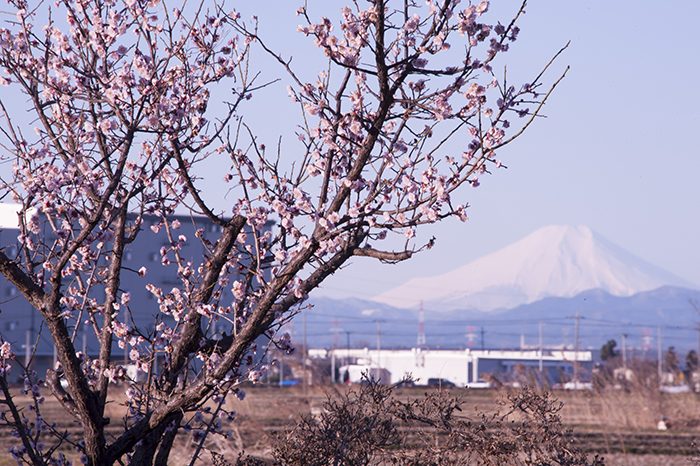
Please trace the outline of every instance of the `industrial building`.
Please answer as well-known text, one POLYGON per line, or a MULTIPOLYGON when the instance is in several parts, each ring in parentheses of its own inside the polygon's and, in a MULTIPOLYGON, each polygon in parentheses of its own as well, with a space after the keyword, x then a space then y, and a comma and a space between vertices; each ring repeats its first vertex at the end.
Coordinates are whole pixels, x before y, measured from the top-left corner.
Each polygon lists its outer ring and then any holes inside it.
MULTIPOLYGON (((172 326, 173 317, 160 313, 157 298, 145 288, 147 284, 153 284, 167 293, 175 287, 182 287, 182 282, 177 275, 177 267, 163 267, 160 249, 171 247, 165 228, 156 228, 161 219, 155 215, 143 217, 142 232, 125 249, 119 294, 130 293, 130 311, 126 318, 145 333, 152 332, 155 324, 155 315, 172 326), (139 274, 141 267, 146 268, 139 274)), ((32 367, 41 373, 53 365, 56 356, 53 342, 40 314, 17 290, 14 285, 3 278, 0 282, 0 333, 5 341, 10 341, 17 355, 25 364, 33 354, 32 367)), ((216 242, 223 230, 204 216, 190 215, 169 216, 169 221, 179 221, 178 234, 187 239, 179 243, 181 257, 198 265, 208 252, 200 239, 216 242)), ((0 247, 9 258, 17 256, 18 219, 17 214, 19 206, 0 202, 0 247)), ((98 354, 99 344, 92 330, 86 331, 83 326, 75 335, 75 346, 93 358, 98 354)), ((232 303, 234 298, 230 287, 223 287, 221 303, 232 303)), ((127 361, 128 347, 123 351, 114 345, 113 357, 127 361)), ((104 290, 100 284, 90 293, 97 298, 104 296, 104 290)), ((272 226, 272 221, 265 225, 266 230, 272 226)))
POLYGON ((488 383, 484 375, 491 374, 504 380, 525 372, 539 372, 552 383, 564 383, 573 379, 576 371, 577 381, 585 380, 592 367, 592 352, 585 350, 470 350, 439 350, 415 348, 408 350, 372 350, 366 349, 309 349, 308 354, 311 359, 325 359, 331 361, 331 371, 337 381, 361 382, 363 372, 367 373, 385 383, 396 383, 402 380, 407 374, 411 374, 417 385, 426 385, 430 379, 447 381, 461 387, 485 387, 488 383), (575 368, 574 361, 578 362, 575 368))

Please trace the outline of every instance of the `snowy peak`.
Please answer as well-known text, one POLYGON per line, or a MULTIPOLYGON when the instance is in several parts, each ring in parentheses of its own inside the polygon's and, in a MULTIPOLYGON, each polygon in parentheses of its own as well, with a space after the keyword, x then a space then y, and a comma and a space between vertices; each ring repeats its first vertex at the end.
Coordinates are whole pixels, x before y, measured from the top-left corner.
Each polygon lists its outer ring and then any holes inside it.
POLYGON ((439 276, 413 279, 407 283, 375 297, 375 301, 403 308, 413 308, 422 301, 433 310, 446 310, 467 309, 489 311, 512 308, 548 297, 571 297, 589 289, 601 289, 612 295, 623 297, 669 285, 691 288, 695 286, 627 252, 584 226, 546 226, 519 241, 457 269, 439 276))

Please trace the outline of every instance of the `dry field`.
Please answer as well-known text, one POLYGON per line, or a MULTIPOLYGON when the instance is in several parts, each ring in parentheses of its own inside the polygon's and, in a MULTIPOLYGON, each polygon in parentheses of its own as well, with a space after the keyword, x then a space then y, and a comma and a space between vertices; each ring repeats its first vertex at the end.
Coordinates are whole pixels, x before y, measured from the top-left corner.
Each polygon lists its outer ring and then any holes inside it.
MULTIPOLYGON (((627 393, 613 390, 600 393, 553 392, 563 404, 561 414, 563 422, 572 432, 573 441, 588 451, 602 455, 610 466, 692 465, 694 451, 692 444, 696 437, 700 438, 700 396, 693 394, 663 395, 650 390, 645 393, 627 393), (657 430, 658 420, 664 420, 669 430, 663 431, 657 430)), ((275 441, 275 434, 291 424, 303 413, 320 413, 327 396, 347 387, 310 387, 305 395, 300 387, 279 388, 260 386, 246 387, 248 395, 243 401, 233 400, 233 408, 238 412, 236 421, 229 426, 230 438, 212 437, 206 446, 233 460, 240 450, 257 457, 270 458, 270 445, 275 441)), ((497 401, 508 393, 503 390, 465 390, 453 389, 451 394, 464 396, 465 404, 463 412, 492 412, 498 409, 497 401)), ((64 429, 78 433, 79 427, 68 419, 57 403, 49 398, 42 413, 47 421, 56 422, 64 429)), ((185 433, 178 440, 179 447, 171 459, 173 465, 188 464, 193 445, 192 437, 185 433)), ((107 415, 111 418, 110 435, 120 434, 120 413, 121 390, 115 386, 113 403, 107 415)), ((422 397, 427 389, 417 387, 397 389, 396 397, 422 397)), ((0 430, 0 452, 5 452, 14 441, 6 427, 0 430)), ((16 464, 8 455, 0 454, 0 466, 16 464)), ((211 454, 205 453, 197 464, 211 464, 211 454)), ((77 456, 67 448, 66 452, 80 465, 77 456)))

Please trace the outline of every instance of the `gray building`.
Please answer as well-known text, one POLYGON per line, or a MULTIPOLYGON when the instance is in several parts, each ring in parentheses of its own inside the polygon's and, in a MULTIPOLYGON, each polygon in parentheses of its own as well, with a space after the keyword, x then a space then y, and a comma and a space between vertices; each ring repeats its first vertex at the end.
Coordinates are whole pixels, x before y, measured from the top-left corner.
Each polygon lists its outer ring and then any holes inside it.
MULTIPOLYGON (((161 247, 170 248, 171 244, 163 227, 156 233, 150 228, 160 223, 160 217, 145 215, 141 231, 134 242, 127 245, 123 259, 123 266, 119 296, 126 291, 131 297, 129 305, 130 313, 128 320, 143 331, 152 331, 155 324, 155 316, 169 324, 175 323, 173 317, 160 313, 157 299, 145 286, 150 283, 168 293, 174 288, 182 288, 182 282, 177 276, 177 266, 162 264, 161 247), (146 274, 142 277, 138 270, 146 267, 146 274)), ((0 276, 0 333, 5 341, 10 341, 19 360, 25 361, 33 353, 32 367, 41 375, 53 364, 55 356, 53 341, 39 312, 31 306, 12 284, 0 276)), ((186 261, 191 261, 196 268, 208 252, 198 236, 213 243, 220 237, 222 229, 204 216, 177 215, 169 217, 169 221, 179 220, 180 226, 174 233, 176 237, 182 235, 187 239, 180 243, 180 255, 186 261)), ((17 205, 0 204, 0 246, 8 257, 15 257, 18 249, 17 205)), ((90 328, 86 333, 82 327, 75 335, 75 346, 78 351, 83 350, 91 357, 95 357, 99 351, 98 341, 90 328)), ((232 304, 233 298, 230 286, 224 286, 219 303, 225 306, 232 304)), ((112 358, 126 360, 128 349, 122 350, 115 345, 112 358)), ((97 287, 90 295, 99 301, 104 298, 104 287, 97 287)), ((120 309, 119 321, 123 321, 127 312, 120 309)), ((219 330, 231 331, 219 321, 219 330)), ((169 259, 174 261, 174 253, 169 252, 169 259)), ((269 222, 266 228, 270 228, 273 222, 269 222)))

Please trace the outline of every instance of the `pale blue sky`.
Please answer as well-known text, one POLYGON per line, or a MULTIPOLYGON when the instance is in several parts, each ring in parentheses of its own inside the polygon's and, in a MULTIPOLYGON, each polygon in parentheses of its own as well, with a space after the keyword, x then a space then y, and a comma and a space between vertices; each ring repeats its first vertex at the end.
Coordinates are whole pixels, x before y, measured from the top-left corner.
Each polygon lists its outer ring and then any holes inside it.
MULTIPOLYGON (((401 265, 387 267, 369 259, 356 258, 348 268, 326 282, 319 296, 368 298, 415 277, 440 274, 517 241, 538 228, 550 224, 586 225, 634 254, 700 286, 700 159, 694 135, 698 124, 700 60, 697 20, 700 16, 700 1, 598 1, 532 0, 520 22, 521 34, 506 56, 509 80, 526 82, 570 39, 572 44, 555 65, 550 78, 570 64, 570 71, 545 108, 546 119, 539 120, 521 139, 498 155, 508 167, 482 179, 481 187, 462 190, 459 202, 469 201, 469 222, 449 221, 419 232, 419 239, 426 241, 434 234, 437 238, 436 247, 401 265)), ((323 56, 310 40, 295 32, 300 20, 293 13, 302 2, 291 0, 264 0, 240 4, 246 15, 258 14, 262 36, 285 56, 294 55, 293 64, 309 79, 326 66, 323 56)), ((288 98, 285 88, 291 82, 278 67, 258 53, 256 64, 268 78, 279 76, 282 80, 244 108, 257 135, 272 148, 281 134, 285 145, 294 143, 292 122, 300 115, 288 98)), ((230 211, 220 182, 221 167, 213 166, 207 175, 208 195, 218 207, 230 211)), ((311 18, 337 13, 343 3, 335 0, 308 0, 311 18)), ((506 20, 521 2, 495 0, 486 21, 506 20)))
MULTIPOLYGON (((437 236, 436 247, 399 266, 386 266, 361 258, 327 282, 318 295, 367 298, 411 278, 439 274, 508 245, 540 227, 552 224, 586 225, 631 252, 694 283, 700 284, 700 159, 693 135, 697 131, 700 100, 696 87, 700 69, 699 39, 696 32, 700 9, 699 2, 593 1, 531 1, 520 23, 522 32, 507 56, 509 78, 524 82, 570 39, 570 47, 554 67, 555 73, 570 65, 570 71, 545 108, 547 119, 541 120, 499 157, 509 168, 482 179, 482 186, 461 192, 471 205, 469 222, 448 221, 419 234, 422 239, 437 236)), ((298 23, 293 14, 297 4, 286 0, 258 2, 261 29, 278 29, 269 41, 295 57, 293 64, 312 67, 313 45, 306 45, 302 35, 283 30, 298 23)), ((493 1, 489 15, 504 19, 521 2, 493 1)), ((274 137, 289 120, 276 121, 269 108, 263 110, 269 126, 264 131, 274 137)), ((341 2, 308 2, 311 17, 320 16, 320 4, 325 12, 341 2)))

